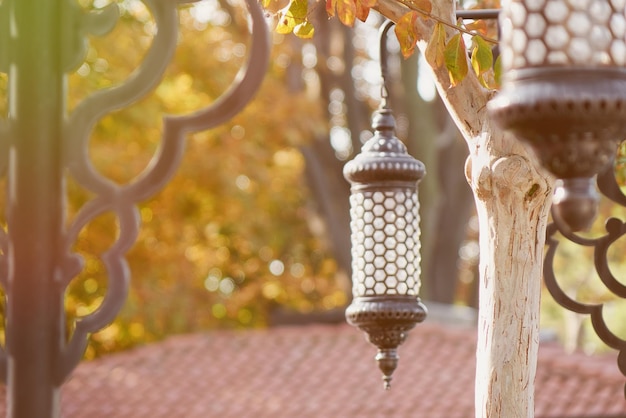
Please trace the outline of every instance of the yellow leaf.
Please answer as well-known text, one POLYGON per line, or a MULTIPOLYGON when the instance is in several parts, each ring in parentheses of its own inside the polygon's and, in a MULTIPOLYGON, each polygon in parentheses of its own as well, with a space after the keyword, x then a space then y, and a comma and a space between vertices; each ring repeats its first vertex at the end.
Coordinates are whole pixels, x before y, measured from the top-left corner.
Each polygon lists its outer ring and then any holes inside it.
POLYGON ((354 24, 356 16, 356 5, 354 0, 335 0, 336 4, 336 10, 337 16, 342 23, 347 26, 352 27, 354 24))
POLYGON ((305 39, 309 39, 313 37, 314 33, 314 27, 309 21, 305 21, 295 26, 293 30, 293 33, 300 38, 305 39))
POLYGON ((308 12, 308 0, 291 0, 288 6, 287 6, 289 14, 300 23, 306 19, 308 12))
POLYGON ((436 68, 441 68, 445 63, 445 58, 444 54, 445 48, 446 35, 444 26, 440 23, 437 23, 434 28, 433 32, 427 46, 425 53, 426 60, 432 65, 436 68))
POLYGON ((413 54, 417 41, 417 34, 416 21, 418 17, 418 12, 412 11, 403 15, 397 22, 394 29, 398 40, 400 44, 401 51, 404 58, 407 58, 413 54))
POLYGON ((464 41, 461 34, 455 34, 450 40, 446 46, 444 53, 446 67, 447 67, 450 79, 452 85, 457 85, 464 79, 468 72, 467 53, 464 41))
POLYGON ((283 0, 260 0, 263 8, 265 10, 271 14, 275 14, 276 13, 283 7, 286 2, 283 0))
POLYGON ((278 17, 278 22, 275 31, 280 34, 287 34, 292 32, 295 26, 295 22, 294 19, 290 18, 287 16, 279 14, 278 17))
POLYGON ((278 12, 278 23, 275 32, 283 34, 291 33, 295 27, 305 21, 308 11, 308 5, 307 0, 291 0, 287 6, 286 6, 278 12))

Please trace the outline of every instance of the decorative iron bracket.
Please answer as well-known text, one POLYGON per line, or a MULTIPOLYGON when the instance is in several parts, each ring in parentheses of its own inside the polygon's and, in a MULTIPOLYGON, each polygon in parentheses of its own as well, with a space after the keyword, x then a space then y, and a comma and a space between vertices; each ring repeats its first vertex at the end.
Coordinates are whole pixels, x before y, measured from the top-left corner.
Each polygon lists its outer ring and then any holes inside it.
MULTIPOLYGON (((554 269, 554 260, 557 252, 559 240, 554 237, 558 231, 564 238, 576 244, 593 249, 593 260, 595 269, 600 279, 609 291, 620 298, 626 299, 626 286, 617 280, 610 270, 608 258, 609 247, 626 234, 626 222, 614 217, 607 218, 605 225, 606 234, 594 238, 585 238, 573 232, 560 218, 557 211, 552 210, 553 222, 548 225, 546 234, 547 250, 544 261, 543 271, 546 288, 557 303, 566 309, 575 313, 589 315, 593 329, 601 340, 610 347, 619 351, 618 358, 618 367, 622 374, 626 377, 626 340, 615 335, 609 328, 604 319, 603 312, 604 304, 590 304, 582 303, 570 297, 563 291, 558 283, 554 269)), ((596 183, 600 193, 619 206, 626 207, 626 195, 621 191, 616 179, 613 164, 610 168, 597 175, 596 183)))
POLYGON ((143 63, 124 84, 111 89, 98 92, 81 103, 70 117, 66 126, 67 140, 65 150, 65 163, 73 177, 82 187, 94 193, 96 197, 83 206, 65 235, 65 257, 61 267, 63 273, 62 282, 64 287, 82 268, 81 263, 70 249, 82 228, 98 216, 108 211, 116 213, 119 223, 119 235, 115 243, 101 258, 109 274, 109 282, 107 294, 100 307, 93 313, 78 320, 75 329, 63 355, 63 360, 60 364, 59 379, 64 380, 81 359, 87 344, 87 336, 111 322, 120 310, 127 296, 130 275, 124 256, 136 240, 140 224, 136 203, 145 200, 161 189, 173 175, 183 155, 185 134, 210 129, 225 122, 242 110, 256 92, 265 74, 269 58, 269 37, 263 14, 256 0, 246 0, 252 21, 252 42, 247 62, 228 91, 213 104, 192 114, 181 116, 168 116, 164 118, 161 146, 145 171, 128 184, 119 186, 98 173, 87 157, 89 136, 96 122, 105 115, 138 100, 157 85, 174 53, 177 39, 177 3, 166 0, 143 0, 153 15, 159 29, 143 63))

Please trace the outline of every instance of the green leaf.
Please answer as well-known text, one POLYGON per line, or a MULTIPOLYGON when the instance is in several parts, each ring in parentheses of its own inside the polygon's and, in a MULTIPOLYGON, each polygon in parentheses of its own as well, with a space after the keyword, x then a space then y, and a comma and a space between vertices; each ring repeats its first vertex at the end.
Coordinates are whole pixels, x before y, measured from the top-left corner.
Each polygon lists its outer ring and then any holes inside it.
POLYGON ((461 34, 455 34, 446 45, 444 53, 445 59, 445 64, 448 70, 451 83, 454 86, 460 83, 464 79, 468 72, 467 53, 465 44, 461 34))
POLYGON ((314 26, 308 21, 306 21, 299 24, 294 27, 293 33, 300 38, 305 39, 309 39, 313 37, 315 31, 314 26))
POLYGON ((476 75, 480 76, 484 73, 492 69, 493 65, 493 54, 492 50, 490 46, 482 37, 478 36, 473 36, 473 42, 474 46, 472 51, 471 62, 472 67, 476 75))
POLYGON ((416 22, 419 15, 418 12, 412 11, 403 15, 397 22, 394 30, 398 39, 403 57, 407 58, 413 54, 417 41, 417 33, 416 22))
POLYGON ((502 70, 501 65, 501 55, 499 55, 496 60, 495 62, 494 69, 494 76, 495 86, 494 86, 496 89, 500 87, 501 83, 502 70))
POLYGON ((441 68, 445 63, 445 47, 446 35, 444 26, 438 22, 435 26, 432 34, 427 46, 425 53, 425 57, 427 61, 436 68, 441 68))

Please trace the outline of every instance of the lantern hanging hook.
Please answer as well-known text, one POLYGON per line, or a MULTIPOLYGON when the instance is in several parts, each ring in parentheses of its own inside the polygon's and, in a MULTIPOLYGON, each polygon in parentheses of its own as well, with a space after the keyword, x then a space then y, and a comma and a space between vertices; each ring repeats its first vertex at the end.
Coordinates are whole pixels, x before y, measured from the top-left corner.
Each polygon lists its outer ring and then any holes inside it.
POLYGON ((389 96, 389 90, 387 85, 389 77, 388 76, 388 59, 389 53, 387 47, 387 34, 391 27, 396 24, 392 21, 387 19, 379 29, 379 57, 382 81, 381 92, 381 100, 380 109, 388 109, 388 105, 387 101, 389 96))

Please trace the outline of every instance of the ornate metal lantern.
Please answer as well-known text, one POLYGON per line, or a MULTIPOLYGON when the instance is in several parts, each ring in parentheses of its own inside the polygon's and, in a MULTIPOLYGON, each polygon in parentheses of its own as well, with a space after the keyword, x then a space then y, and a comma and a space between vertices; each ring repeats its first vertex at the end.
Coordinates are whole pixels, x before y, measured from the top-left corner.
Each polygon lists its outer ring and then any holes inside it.
POLYGON ((619 142, 626 137, 626 27, 626 2, 613 0, 509 0, 504 2, 501 17, 501 47, 503 75, 502 90, 489 104, 491 115, 503 127, 531 146, 543 166, 557 177, 553 211, 574 231, 588 227, 595 217, 598 198, 593 177, 611 164, 619 142))
MULTIPOLYGON (((406 339, 406 333, 425 318, 426 310, 418 298, 420 279, 419 205, 416 186, 425 173, 423 164, 409 155, 405 146, 394 134, 395 120, 385 101, 386 91, 383 85, 383 102, 373 118, 374 136, 362 146, 361 154, 344 166, 344 175, 351 184, 351 225, 353 284, 353 301, 346 311, 347 322, 366 332, 368 340, 378 348, 376 359, 383 374, 384 385, 387 390, 390 386, 391 376, 398 363, 397 347, 406 339)), ((381 30, 381 51, 384 51, 385 34, 393 23, 389 21, 381 30)), ((381 53, 381 66, 385 75, 385 54, 381 53)))

